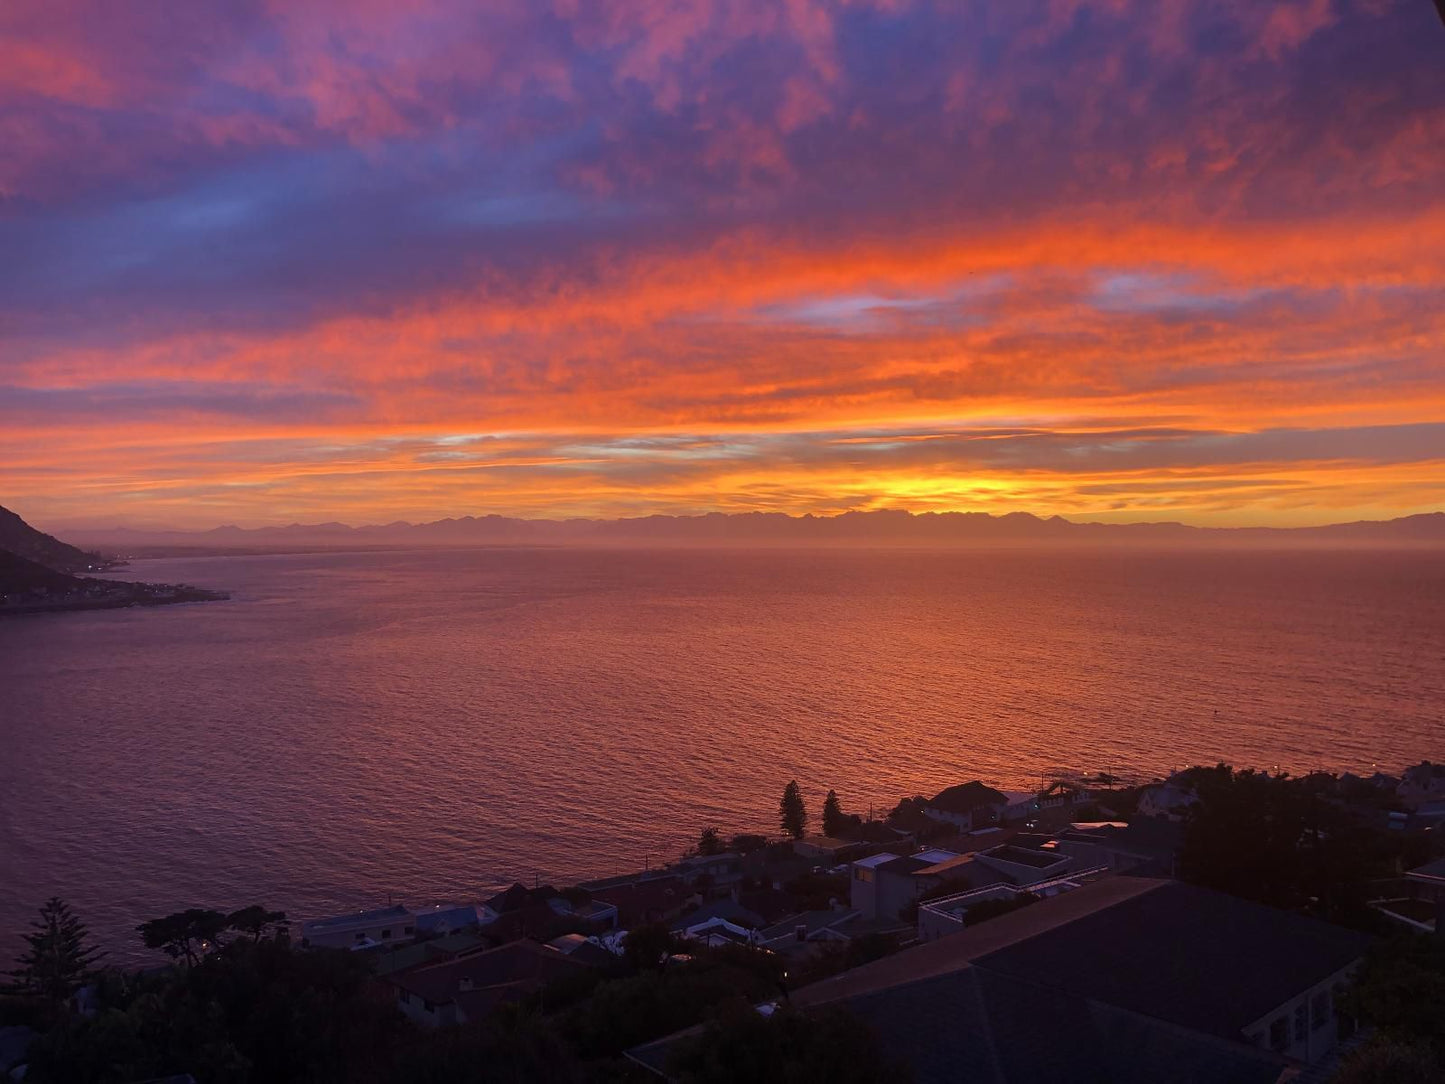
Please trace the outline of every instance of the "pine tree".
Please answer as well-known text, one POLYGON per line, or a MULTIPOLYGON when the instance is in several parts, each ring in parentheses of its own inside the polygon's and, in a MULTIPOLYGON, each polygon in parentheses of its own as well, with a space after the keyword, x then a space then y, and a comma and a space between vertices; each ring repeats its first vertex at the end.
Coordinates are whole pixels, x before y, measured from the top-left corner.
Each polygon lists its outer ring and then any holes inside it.
POLYGON ((787 783, 780 802, 780 821, 782 829, 796 839, 801 839, 805 833, 807 815, 805 805, 796 780, 787 783))
POLYGON ((41 907, 39 920, 32 922, 33 932, 23 936, 30 948, 19 959, 20 968, 8 973, 16 993, 43 998, 55 1005, 64 1003, 86 980, 103 953, 88 945, 88 930, 62 899, 53 896, 41 907))
POLYGON ((823 831, 826 836, 837 838, 846 829, 847 819, 841 808, 841 804, 835 790, 830 789, 823 804, 822 819, 823 831))

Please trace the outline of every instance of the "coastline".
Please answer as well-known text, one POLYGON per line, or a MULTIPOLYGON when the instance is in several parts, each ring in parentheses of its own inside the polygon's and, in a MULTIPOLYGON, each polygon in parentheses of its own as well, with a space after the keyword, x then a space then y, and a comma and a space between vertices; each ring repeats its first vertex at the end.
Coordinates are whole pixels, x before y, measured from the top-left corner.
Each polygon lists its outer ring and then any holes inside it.
POLYGON ((0 617, 160 606, 202 602, 229 601, 232 596, 228 592, 208 590, 187 585, 160 584, 82 579, 75 589, 60 597, 38 596, 30 601, 0 601, 0 617))

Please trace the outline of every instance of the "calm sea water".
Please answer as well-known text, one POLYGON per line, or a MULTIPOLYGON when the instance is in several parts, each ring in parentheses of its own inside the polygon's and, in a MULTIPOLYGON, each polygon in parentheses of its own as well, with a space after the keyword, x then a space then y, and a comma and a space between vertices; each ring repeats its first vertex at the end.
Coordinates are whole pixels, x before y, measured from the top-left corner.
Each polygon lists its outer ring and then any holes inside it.
POLYGON ((10 957, 34 908, 51 893, 69 898, 120 960, 136 957, 135 922, 184 907, 265 903, 304 916, 381 902, 471 898, 515 879, 564 882, 671 859, 704 827, 771 828, 781 785, 796 776, 816 813, 829 786, 855 811, 976 777, 1007 788, 1029 786, 1050 766, 1159 772, 1194 761, 1355 770, 1445 756, 1445 558, 1421 553, 1098 554, 859 551, 611 551, 523 549, 234 557, 137 562, 129 576, 231 589, 233 602, 0 621, 0 957, 10 957))

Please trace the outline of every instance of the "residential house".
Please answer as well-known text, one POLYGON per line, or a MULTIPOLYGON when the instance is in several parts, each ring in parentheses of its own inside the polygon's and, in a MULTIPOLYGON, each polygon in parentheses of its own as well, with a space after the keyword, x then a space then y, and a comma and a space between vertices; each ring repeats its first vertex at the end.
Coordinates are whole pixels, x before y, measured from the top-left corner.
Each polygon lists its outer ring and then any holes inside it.
POLYGON ((808 911, 792 915, 758 932, 756 944, 773 952, 793 958, 810 956, 825 950, 828 945, 845 945, 864 936, 880 935, 901 940, 912 935, 912 927, 901 921, 870 918, 851 908, 836 907, 831 909, 808 911))
POLYGON ((1404 880, 1405 897, 1379 901, 1374 905, 1389 917, 1417 931, 1435 933, 1445 936, 1445 858, 1441 858, 1406 872, 1404 880))
POLYGON ((1182 821, 1185 810, 1197 802, 1197 796, 1192 786, 1172 776, 1170 780, 1143 788, 1140 792, 1136 808, 1139 816, 1157 818, 1176 822, 1182 821))
POLYGON ((1001 902, 1020 903, 1051 898, 1093 882, 1109 873, 1107 867, 1095 866, 1046 880, 1020 885, 1004 881, 928 900, 920 904, 918 911, 917 936, 921 941, 929 941, 961 932, 970 925, 969 912, 982 903, 1001 902))
MULTIPOLYGON (((1110 877, 792 992, 794 1007, 844 1006, 877 1036, 887 1056, 903 1063, 916 1083, 1019 1084, 1066 1080, 1075 1084, 1283 1084, 1305 1064, 1321 1060, 1351 1028, 1335 1011, 1335 996, 1352 974, 1369 940, 1361 934, 1193 886, 1158 879, 1110 877)), ((629 1051, 631 1059, 663 1075, 675 1036, 629 1051)))
POLYGON ((929 818, 968 830, 998 823, 1010 800, 1005 794, 977 781, 946 788, 924 804, 923 812, 929 818))
POLYGON ((355 912, 302 922, 302 945, 307 947, 366 948, 413 939, 416 932, 416 913, 401 904, 384 908, 355 912))
POLYGON ((761 916, 729 896, 707 902, 685 912, 669 923, 669 928, 677 933, 715 918, 724 919, 742 928, 752 930, 761 928, 767 923, 761 916))
POLYGON ((590 889, 593 899, 614 905, 618 912, 618 923, 621 928, 629 929, 641 924, 671 920, 697 895, 686 886, 680 877, 668 875, 657 877, 647 877, 628 882, 590 889))
POLYGON ((493 922, 499 916, 488 905, 436 905, 415 911, 416 929, 420 934, 443 935, 467 929, 473 929, 493 922))
POLYGON ((1177 855, 1182 842, 1183 828, 1178 822, 1137 817, 1128 823, 1113 822, 1073 823, 1054 837, 1052 847, 1075 858, 1077 868, 1103 864, 1115 873, 1160 877, 1173 876, 1176 871, 1177 855))
POLYGON ((823 835, 812 835, 796 841, 793 845, 794 850, 797 855, 832 867, 853 854, 858 854, 867 849, 866 845, 858 842, 834 838, 823 835))
POLYGON ((477 930, 462 930, 432 939, 413 941, 375 955, 371 962, 376 973, 381 976, 426 965, 450 960, 494 947, 492 940, 477 930))
POLYGON ((1057 779, 1047 785, 1037 795, 1037 809, 1044 813, 1062 810, 1071 810, 1092 801, 1092 793, 1088 787, 1078 781, 1066 779, 1057 779))
POLYGON ((883 853, 855 861, 850 866, 850 906, 867 917, 895 920, 927 890, 940 883, 940 879, 916 875, 959 857, 955 852, 933 849, 906 856, 883 853))
POLYGON ((522 940, 443 963, 424 966, 386 976, 385 981, 395 989, 398 1008, 416 1023, 431 1027, 457 1025, 480 1020, 501 1004, 519 1000, 556 979, 585 971, 589 967, 574 955, 533 941, 522 940))
POLYGON ((738 924, 720 916, 713 916, 675 931, 678 937, 711 946, 729 944, 750 946, 756 944, 757 934, 756 928, 738 924))
POLYGON ((743 880, 743 857, 733 851, 714 855, 697 855, 679 861, 672 867, 685 884, 692 886, 726 887, 743 880))
POLYGON ((1400 799, 1412 809, 1417 809, 1421 804, 1445 801, 1445 764, 1436 764, 1427 760, 1406 769, 1403 773, 1396 791, 1400 799))
POLYGON ((579 933, 571 933, 562 935, 547 942, 548 946, 577 961, 595 967, 606 967, 617 962, 618 956, 602 944, 598 938, 585 936, 579 933))

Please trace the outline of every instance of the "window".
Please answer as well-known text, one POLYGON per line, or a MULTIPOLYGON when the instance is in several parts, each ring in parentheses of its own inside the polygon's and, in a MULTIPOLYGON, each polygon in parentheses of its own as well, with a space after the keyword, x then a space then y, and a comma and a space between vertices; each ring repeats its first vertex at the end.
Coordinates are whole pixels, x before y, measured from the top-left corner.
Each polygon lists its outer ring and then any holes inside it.
POLYGON ((1269 1032, 1271 1049, 1278 1051, 1284 1051, 1289 1046, 1289 1019, 1287 1015, 1282 1015, 1271 1022, 1269 1032))
POLYGON ((363 931, 359 931, 354 934, 354 940, 359 943, 366 940, 366 933, 363 931))
POLYGON ((865 867, 860 867, 855 869, 855 878, 859 881, 865 883, 871 883, 874 879, 873 870, 865 867))
POLYGON ((403 989, 399 991, 399 1000, 404 1004, 410 1004, 411 1000, 411 994, 403 989))
POLYGON ((392 938, 392 934, 393 932, 391 928, 386 928, 382 930, 381 937, 384 940, 392 938))
POLYGON ((409 936, 413 934, 414 930, 413 926, 408 925, 404 927, 404 935, 409 936))
POLYGON ((1312 1030, 1319 1030, 1327 1024, 1331 1013, 1331 1000, 1329 991, 1321 991, 1312 998, 1311 1024, 1312 1030))
POLYGON ((1307 1037, 1309 1029, 1309 1009, 1308 1002, 1302 1000, 1294 1011, 1294 1039, 1296 1043, 1304 1041, 1307 1037))

